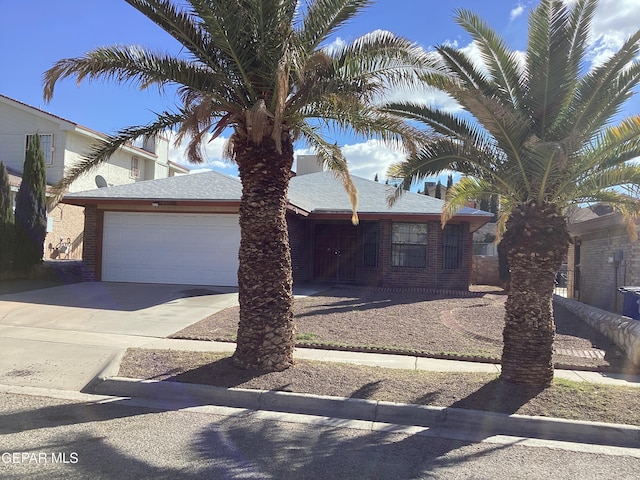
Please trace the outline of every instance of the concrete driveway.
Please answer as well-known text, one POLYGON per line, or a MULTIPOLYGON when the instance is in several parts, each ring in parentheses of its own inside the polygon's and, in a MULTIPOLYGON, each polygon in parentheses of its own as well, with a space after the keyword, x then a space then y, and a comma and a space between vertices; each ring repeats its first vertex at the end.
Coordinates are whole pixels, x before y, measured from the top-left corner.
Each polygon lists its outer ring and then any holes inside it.
POLYGON ((237 304, 237 290, 227 287, 206 287, 171 285, 88 282, 12 294, 0 295, 0 384, 41 387, 68 390, 81 390, 99 374, 108 364, 128 347, 149 346, 161 339, 224 308, 237 304))

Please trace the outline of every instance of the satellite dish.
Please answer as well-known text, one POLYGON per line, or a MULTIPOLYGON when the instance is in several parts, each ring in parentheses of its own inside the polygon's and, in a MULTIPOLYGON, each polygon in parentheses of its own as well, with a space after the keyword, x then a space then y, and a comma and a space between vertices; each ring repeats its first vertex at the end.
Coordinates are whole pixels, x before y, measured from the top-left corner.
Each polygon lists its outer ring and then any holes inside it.
POLYGON ((108 186, 107 182, 104 177, 100 175, 96 175, 95 180, 95 182, 98 188, 104 188, 108 186))

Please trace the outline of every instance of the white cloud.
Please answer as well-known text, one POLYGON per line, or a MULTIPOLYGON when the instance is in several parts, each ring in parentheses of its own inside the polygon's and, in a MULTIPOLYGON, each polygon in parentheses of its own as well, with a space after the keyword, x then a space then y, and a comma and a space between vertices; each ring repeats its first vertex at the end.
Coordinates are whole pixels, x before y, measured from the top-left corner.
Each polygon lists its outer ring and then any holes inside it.
POLYGON ((322 48, 328 52, 333 52, 337 50, 345 47, 347 43, 341 38, 340 37, 336 37, 331 43, 322 48))
POLYGON ((459 42, 458 44, 458 40, 452 40, 446 39, 443 43, 444 46, 446 46, 454 48, 458 48, 459 42))
POLYGON ((623 45, 624 41, 638 29, 638 20, 640 16, 640 2, 636 0, 600 0, 592 22, 592 29, 590 39, 590 45, 587 57, 594 67, 600 65, 623 45))
POLYGON ((202 152, 204 160, 204 164, 195 164, 188 162, 186 154, 188 143, 188 139, 184 139, 177 145, 174 144, 175 140, 175 133, 171 132, 168 135, 170 143, 169 152, 169 160, 182 164, 191 168, 193 172, 205 169, 228 170, 232 169, 233 164, 223 158, 223 154, 228 138, 220 136, 212 140, 210 134, 206 134, 205 138, 202 144, 202 152))
POLYGON ((510 20, 514 20, 516 18, 520 16, 524 13, 525 8, 523 5, 519 4, 516 8, 512 9, 510 13, 510 20))
POLYGON ((488 72, 484 63, 480 49, 477 42, 473 41, 459 50, 471 59, 474 64, 482 71, 487 74, 488 72))
MULTIPOLYGON (((382 141, 375 139, 370 139, 362 143, 350 144, 344 145, 341 149, 348 163, 350 174, 370 180, 373 180, 377 174, 380 182, 384 182, 388 168, 392 164, 404 160, 405 154, 401 150, 385 145, 382 141)), ((295 151, 295 155, 307 155, 315 153, 310 149, 299 149, 295 151)))

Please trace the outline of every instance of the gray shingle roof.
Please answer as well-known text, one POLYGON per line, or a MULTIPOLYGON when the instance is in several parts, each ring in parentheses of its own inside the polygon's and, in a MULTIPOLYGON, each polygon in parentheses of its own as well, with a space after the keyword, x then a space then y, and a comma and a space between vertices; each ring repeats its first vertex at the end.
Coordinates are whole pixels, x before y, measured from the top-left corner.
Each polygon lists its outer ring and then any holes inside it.
MULTIPOLYGON (((331 172, 320 172, 294 177, 291 181, 289 191, 290 203, 308 212, 320 212, 351 213, 351 208, 348 196, 341 182, 331 172)), ((387 198, 393 191, 394 187, 358 177, 352 176, 353 181, 358 191, 358 212, 362 214, 367 213, 427 214, 440 215, 445 201, 432 197, 410 192, 406 192, 396 201, 392 207, 388 207, 387 198)), ((492 216, 490 213, 463 206, 457 213, 463 215, 492 216)))
MULTIPOLYGON (((151 201, 240 201, 243 187, 237 178, 213 170, 199 173, 172 177, 67 194, 64 199, 90 204, 92 200, 151 201)), ((338 213, 351 214, 351 207, 348 196, 341 182, 331 172, 320 172, 293 177, 290 182, 289 199, 293 206, 310 213, 338 213)), ((440 215, 442 211, 443 201, 433 197, 407 192, 390 208, 387 203, 387 197, 392 192, 393 187, 354 176, 353 180, 358 190, 358 213, 363 214, 407 214, 440 215)), ((490 217, 491 213, 464 207, 458 211, 458 215, 485 217, 490 217)))
POLYGON ((171 201, 204 201, 208 200, 227 201, 239 201, 242 193, 242 186, 238 179, 222 173, 213 171, 197 173, 139 182, 129 184, 95 189, 87 191, 72 193, 65 195, 65 199, 110 200, 148 200, 171 201))

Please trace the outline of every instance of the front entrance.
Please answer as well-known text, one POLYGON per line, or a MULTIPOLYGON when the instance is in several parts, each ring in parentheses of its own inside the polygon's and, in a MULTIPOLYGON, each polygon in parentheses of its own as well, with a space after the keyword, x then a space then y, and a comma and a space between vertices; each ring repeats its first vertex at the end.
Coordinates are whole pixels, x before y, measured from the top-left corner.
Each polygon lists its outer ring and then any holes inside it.
POLYGON ((352 225, 326 224, 316 224, 314 232, 315 243, 314 256, 314 274, 315 280, 324 282, 349 283, 355 280, 357 245, 357 227, 352 225))

